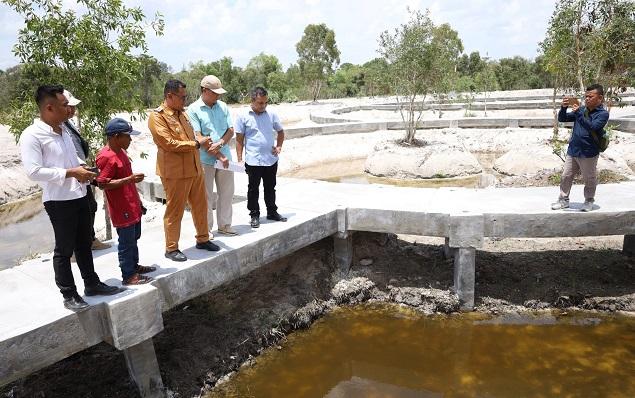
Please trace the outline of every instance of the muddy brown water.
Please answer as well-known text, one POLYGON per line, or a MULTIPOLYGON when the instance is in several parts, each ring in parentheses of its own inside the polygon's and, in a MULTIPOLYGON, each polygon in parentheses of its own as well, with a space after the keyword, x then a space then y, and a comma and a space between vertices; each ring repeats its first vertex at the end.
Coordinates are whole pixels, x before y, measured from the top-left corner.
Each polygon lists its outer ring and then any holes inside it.
POLYGON ((494 318, 477 314, 437 317, 426 317, 412 310, 393 305, 373 304, 340 309, 318 321, 308 330, 291 334, 281 347, 270 349, 257 358, 255 365, 243 368, 232 378, 204 398, 231 397, 391 397, 397 398, 416 397, 635 397, 635 317, 585 314, 508 315, 494 318))

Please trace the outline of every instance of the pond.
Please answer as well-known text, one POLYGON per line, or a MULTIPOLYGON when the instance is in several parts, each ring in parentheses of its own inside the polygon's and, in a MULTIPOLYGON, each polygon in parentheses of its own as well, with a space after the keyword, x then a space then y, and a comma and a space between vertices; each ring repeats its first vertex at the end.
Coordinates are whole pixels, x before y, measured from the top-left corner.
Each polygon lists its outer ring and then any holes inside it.
POLYGON ((372 304, 340 309, 316 322, 309 330, 294 333, 279 347, 270 349, 257 358, 255 365, 241 369, 234 377, 205 398, 226 397, 462 397, 635 397, 635 318, 584 313, 564 315, 552 314, 491 317, 477 314, 465 314, 453 316, 425 316, 412 310, 394 305, 372 304))
MULTIPOLYGON (((332 182, 360 184, 381 184, 408 187, 427 188, 452 187, 479 188, 484 187, 484 181, 487 181, 486 186, 491 184, 492 179, 483 179, 483 174, 479 174, 465 177, 443 178, 417 179, 398 179, 379 177, 373 176, 364 172, 365 159, 352 159, 335 162, 309 166, 296 170, 290 171, 280 176, 285 177, 311 179, 315 179, 332 182)), ((486 174, 489 170, 484 167, 486 174)))
POLYGON ((50 222, 42 204, 41 194, 37 194, 12 203, 0 206, 0 270, 15 266, 23 259, 38 253, 47 253, 52 251, 54 247, 54 235, 50 222))

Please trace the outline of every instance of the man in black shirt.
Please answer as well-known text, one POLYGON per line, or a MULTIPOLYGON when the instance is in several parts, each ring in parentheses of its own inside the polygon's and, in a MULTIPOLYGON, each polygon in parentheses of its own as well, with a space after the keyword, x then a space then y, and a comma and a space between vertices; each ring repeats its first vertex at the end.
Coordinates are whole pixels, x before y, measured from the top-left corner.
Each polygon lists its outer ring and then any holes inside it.
MULTIPOLYGON (((64 90, 64 95, 68 101, 68 120, 64 121, 64 125, 69 132, 75 146, 78 158, 79 157, 85 164, 90 156, 90 150, 88 142, 81 136, 77 127, 71 121, 76 112, 76 107, 81 101, 72 95, 68 90, 64 90)), ((94 196, 93 187, 89 185, 87 188, 87 197, 89 204, 91 218, 92 250, 101 250, 110 248, 111 245, 102 242, 96 238, 94 227, 95 216, 98 206, 94 196)))

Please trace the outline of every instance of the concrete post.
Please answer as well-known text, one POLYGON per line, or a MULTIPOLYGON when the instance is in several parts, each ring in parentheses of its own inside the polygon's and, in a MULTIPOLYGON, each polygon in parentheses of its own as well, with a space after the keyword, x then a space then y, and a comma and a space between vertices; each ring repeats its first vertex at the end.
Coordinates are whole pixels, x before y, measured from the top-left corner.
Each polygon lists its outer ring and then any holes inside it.
POLYGON ((353 251, 352 232, 346 233, 338 233, 333 236, 334 257, 339 270, 342 275, 347 275, 349 271, 352 264, 353 251))
POLYGON ((460 300, 461 304, 461 309, 465 311, 469 311, 473 310, 474 306, 475 276, 475 260, 476 248, 461 248, 455 249, 454 258, 454 289, 460 300))
POLYGON ((635 256, 635 235, 624 235, 623 248, 623 253, 630 257, 631 257, 635 256))
POLYGON ((449 242, 450 241, 449 237, 445 237, 445 242, 443 248, 443 255, 445 259, 449 259, 454 257, 454 254, 456 250, 455 248, 450 247, 449 242))
POLYGON ((123 350, 129 374, 136 385, 142 398, 164 398, 167 396, 163 385, 155 352, 152 339, 147 340, 123 350))

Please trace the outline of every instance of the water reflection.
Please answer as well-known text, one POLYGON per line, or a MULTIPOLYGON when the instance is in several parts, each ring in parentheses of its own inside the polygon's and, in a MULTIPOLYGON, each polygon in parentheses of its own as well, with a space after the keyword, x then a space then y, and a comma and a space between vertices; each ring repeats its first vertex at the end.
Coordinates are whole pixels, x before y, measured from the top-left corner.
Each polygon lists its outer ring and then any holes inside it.
POLYGON ((281 351, 268 351, 259 358, 255 366, 242 370, 229 383, 207 397, 448 397, 544 397, 557 396, 580 397, 635 397, 635 318, 593 316, 589 323, 585 315, 571 316, 557 319, 553 317, 541 318, 525 317, 525 322, 518 322, 518 318, 481 319, 477 314, 452 317, 424 317, 412 311, 393 306, 382 305, 343 309, 319 321, 309 330, 291 335, 281 351))

